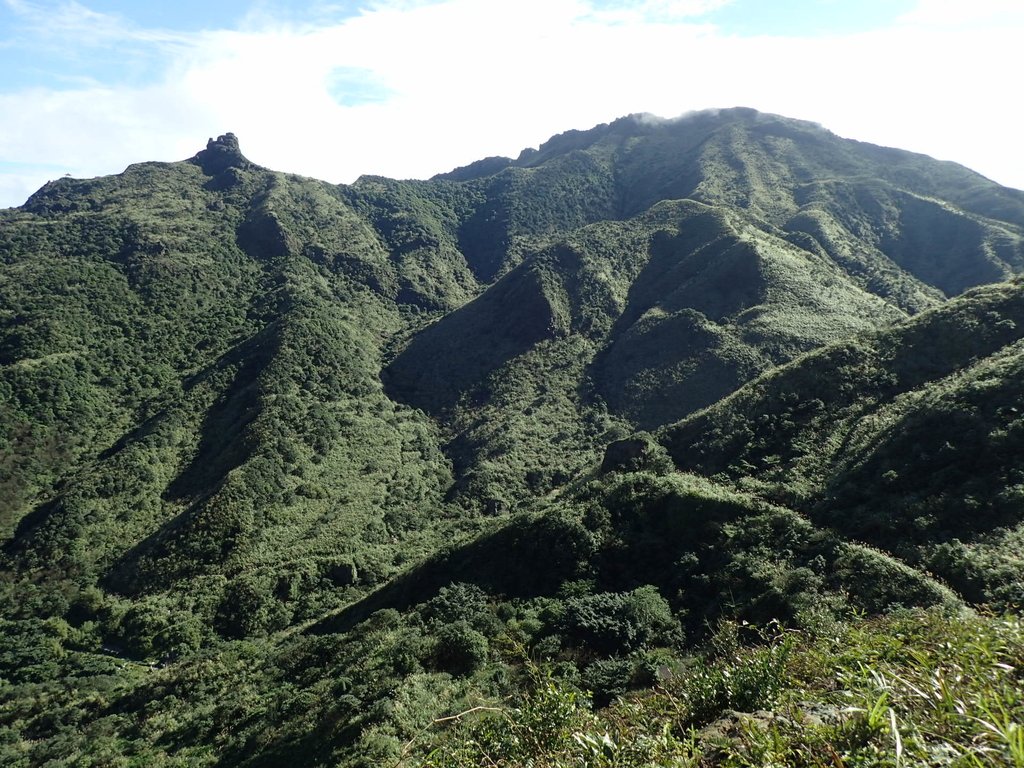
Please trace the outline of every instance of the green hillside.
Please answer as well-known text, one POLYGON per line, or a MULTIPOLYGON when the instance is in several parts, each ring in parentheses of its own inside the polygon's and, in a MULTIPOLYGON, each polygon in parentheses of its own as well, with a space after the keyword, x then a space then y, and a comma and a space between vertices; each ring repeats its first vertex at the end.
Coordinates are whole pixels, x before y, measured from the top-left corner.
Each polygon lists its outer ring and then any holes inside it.
POLYGON ((766 498, 806 511, 812 520, 853 539, 873 543, 916 567, 935 574, 971 600, 1019 609, 1024 603, 1021 552, 1024 515, 1024 477, 1018 462, 1024 448, 1024 394, 1020 385, 1024 356, 1024 284, 1017 281, 979 289, 887 332, 868 335, 815 352, 770 373, 712 407, 664 430, 663 439, 678 467, 731 481, 766 498))
POLYGON ((135 164, 116 177, 53 181, 0 220, 0 763, 13 766, 162 765, 243 766, 1024 765, 1021 636, 1024 479, 1021 474, 1024 196, 952 163, 842 139, 813 124, 736 108, 665 120, 639 115, 560 135, 514 159, 493 157, 423 182, 367 177, 339 186, 251 164, 228 133, 185 162, 135 164), (941 687, 973 674, 960 693, 941 687))

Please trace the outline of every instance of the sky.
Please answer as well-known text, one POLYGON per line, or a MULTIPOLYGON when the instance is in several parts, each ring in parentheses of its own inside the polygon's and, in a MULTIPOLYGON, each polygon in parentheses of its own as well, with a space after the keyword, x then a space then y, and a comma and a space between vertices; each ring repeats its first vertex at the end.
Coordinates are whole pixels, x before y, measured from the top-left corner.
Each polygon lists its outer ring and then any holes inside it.
POLYGON ((669 118, 699 109, 744 106, 819 123, 841 136, 907 149, 963 164, 1000 183, 1024 189, 1020 40, 1024 39, 1024 0, 394 0, 285 2, 281 0, 0 0, 0 207, 17 206, 46 181, 66 175, 82 178, 121 172, 131 162, 184 160, 204 148, 208 138, 233 131, 248 159, 270 168, 347 184, 362 174, 421 179, 493 155, 514 156, 562 131, 587 128, 638 111, 669 118))

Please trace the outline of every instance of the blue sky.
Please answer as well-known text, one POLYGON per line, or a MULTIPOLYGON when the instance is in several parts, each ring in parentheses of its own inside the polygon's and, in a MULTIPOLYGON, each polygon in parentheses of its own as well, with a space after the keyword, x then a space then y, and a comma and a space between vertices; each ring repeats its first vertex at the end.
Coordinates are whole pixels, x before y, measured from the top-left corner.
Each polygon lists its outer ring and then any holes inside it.
POLYGON ((866 32, 890 25, 914 7, 912 0, 797 0, 777 2, 770 0, 738 0, 724 5, 708 15, 709 20, 719 25, 724 33, 748 36, 767 35, 806 37, 828 34, 849 34, 866 32))
POLYGON ((963 163, 1004 184, 1024 188, 1024 153, 1019 152, 1018 48, 1024 36, 1024 3, 1020 0, 375 0, 368 2, 305 2, 221 0, 158 2, 119 0, 0 0, 0 207, 19 204, 44 181, 67 173, 80 178, 119 172, 132 161, 185 159, 203 147, 208 137, 233 130, 250 159, 276 169, 347 183, 362 173, 421 178, 493 154, 513 155, 563 130, 588 127, 634 111, 669 117, 698 109, 741 105, 819 122, 840 135, 914 150, 963 163))

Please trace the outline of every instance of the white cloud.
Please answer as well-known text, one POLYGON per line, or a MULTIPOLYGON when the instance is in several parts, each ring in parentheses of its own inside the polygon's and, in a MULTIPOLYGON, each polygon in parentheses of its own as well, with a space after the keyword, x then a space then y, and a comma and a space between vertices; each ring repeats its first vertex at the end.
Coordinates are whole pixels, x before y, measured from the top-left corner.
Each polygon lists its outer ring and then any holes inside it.
POLYGON ((0 173, 0 208, 18 206, 23 202, 44 183, 59 175, 44 169, 25 168, 15 172, 0 173))
POLYGON ((318 27, 274 22, 270 17, 251 17, 244 31, 204 32, 186 38, 96 22, 134 42, 152 34, 155 45, 174 45, 162 81, 144 88, 88 88, 0 93, 0 160, 59 163, 78 176, 117 172, 128 163, 146 159, 180 160, 203 148, 207 137, 233 130, 249 158, 268 167, 345 182, 362 173, 421 178, 493 154, 513 155, 559 131, 587 127, 632 112, 650 112, 669 117, 694 109, 743 105, 817 121, 842 135, 920 151, 966 164, 1002 182, 1024 188, 1024 160, 1017 151, 1013 83, 1021 25, 996 16, 996 0, 978 0, 975 21, 951 27, 936 23, 942 2, 930 0, 889 28, 872 33, 824 38, 734 37, 706 25, 676 21, 648 13, 657 5, 680 14, 696 13, 714 0, 640 2, 611 19, 581 0, 450 0, 432 3, 381 4, 344 21, 318 27), (366 71, 389 96, 385 101, 346 105, 330 95, 331 73, 341 68, 366 71))
POLYGON ((611 7, 600 6, 592 14, 593 18, 603 22, 616 23, 643 21, 660 21, 677 22, 702 16, 730 4, 734 0, 632 0, 628 2, 620 2, 611 7))
POLYGON ((899 18, 901 23, 931 26, 961 27, 966 26, 999 26, 1024 24, 1024 5, 1018 0, 972 0, 968 2, 961 0, 918 0, 916 7, 899 18))

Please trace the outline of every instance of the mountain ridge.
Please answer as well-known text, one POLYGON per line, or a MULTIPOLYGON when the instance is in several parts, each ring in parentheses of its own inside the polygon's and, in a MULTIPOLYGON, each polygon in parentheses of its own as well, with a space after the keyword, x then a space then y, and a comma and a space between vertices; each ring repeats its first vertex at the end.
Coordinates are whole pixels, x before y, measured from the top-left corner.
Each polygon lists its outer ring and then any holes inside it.
MULTIPOLYGON (((220 135, 188 161, 134 164, 118 176, 49 182, 21 207, 0 213, 0 640, 0 754, 18 766, 88 755, 169 764, 271 765, 289 756, 302 765, 432 765, 445 737, 414 747, 436 719, 539 691, 530 670, 540 663, 576 704, 588 690, 601 707, 668 678, 706 680, 723 660, 758 658, 767 636, 742 645, 743 621, 820 640, 859 618, 927 607, 931 616, 1020 610, 1019 548, 1024 520, 1019 469, 1024 196, 950 163, 839 138, 818 125, 736 108, 664 120, 632 116, 554 137, 515 159, 493 157, 426 181, 365 176, 346 186, 273 171, 247 161, 233 134, 220 135)), ((775 707, 778 681, 746 700, 722 681, 664 733, 704 727, 728 709, 775 707)), ((860 730, 847 711, 850 742, 877 749, 882 732, 860 730)), ((708 765, 728 764, 704 741, 708 765)))

